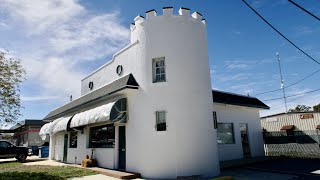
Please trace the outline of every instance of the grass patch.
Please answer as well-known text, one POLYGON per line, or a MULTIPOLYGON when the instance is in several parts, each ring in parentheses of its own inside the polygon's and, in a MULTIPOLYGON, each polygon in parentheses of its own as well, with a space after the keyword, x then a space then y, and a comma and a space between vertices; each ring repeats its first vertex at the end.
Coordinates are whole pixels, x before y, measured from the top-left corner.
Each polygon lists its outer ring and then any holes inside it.
POLYGON ((6 163, 0 164, 0 180, 13 180, 17 179, 30 180, 58 180, 65 179, 73 177, 78 177, 97 174, 97 173, 91 170, 73 167, 63 166, 64 167, 52 166, 29 166, 14 162, 15 163, 6 163))

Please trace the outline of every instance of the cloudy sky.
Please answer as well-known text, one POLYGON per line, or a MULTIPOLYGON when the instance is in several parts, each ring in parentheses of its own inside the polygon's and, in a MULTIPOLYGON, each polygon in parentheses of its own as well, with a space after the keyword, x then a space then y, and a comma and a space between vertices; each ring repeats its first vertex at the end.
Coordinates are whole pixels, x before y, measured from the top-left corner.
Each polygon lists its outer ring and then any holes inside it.
MULTIPOLYGON (((49 1, 37 0, 0 0, 0 50, 5 51, 11 56, 20 58, 27 72, 27 79, 22 86, 22 103, 24 107, 21 119, 41 119, 52 110, 68 102, 70 94, 75 98, 80 97, 80 80, 88 74, 110 60, 113 54, 129 43, 129 26, 136 15, 144 15, 149 9, 156 9, 160 15, 163 6, 173 6, 176 14, 179 7, 187 7, 194 11, 198 11, 207 19, 209 58, 211 71, 212 87, 215 89, 258 97, 272 108, 268 111, 261 111, 262 115, 284 112, 283 100, 278 98, 282 96, 281 91, 264 94, 259 93, 280 89, 279 71, 275 54, 279 50, 283 71, 285 86, 294 83, 320 69, 320 65, 316 64, 277 34, 240 1, 223 0, 207 1, 180 1, 166 0, 158 1, 138 0, 133 2, 116 0, 101 1, 95 0, 53 0, 49 1)), ((284 34, 316 60, 320 61, 320 22, 291 4, 285 0, 247 0, 250 4, 284 34)), ((299 104, 314 105, 320 103, 320 91, 303 94, 320 88, 320 72, 299 83, 286 89, 289 109, 299 104)), ((316 0, 305 1, 295 0, 295 1, 319 17, 320 13, 320 3, 316 0)))

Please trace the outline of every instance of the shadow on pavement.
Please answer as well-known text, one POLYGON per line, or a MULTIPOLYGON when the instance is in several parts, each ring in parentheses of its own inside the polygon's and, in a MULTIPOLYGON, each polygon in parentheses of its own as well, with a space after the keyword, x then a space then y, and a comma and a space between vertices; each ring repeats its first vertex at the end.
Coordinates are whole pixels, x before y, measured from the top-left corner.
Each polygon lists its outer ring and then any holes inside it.
POLYGON ((249 164, 249 165, 244 166, 244 168, 252 170, 270 172, 276 173, 291 174, 299 177, 293 179, 320 179, 320 167, 320 159, 310 159, 288 158, 280 158, 282 159, 278 159, 262 162, 249 164), (318 175, 315 171, 319 171, 318 175))

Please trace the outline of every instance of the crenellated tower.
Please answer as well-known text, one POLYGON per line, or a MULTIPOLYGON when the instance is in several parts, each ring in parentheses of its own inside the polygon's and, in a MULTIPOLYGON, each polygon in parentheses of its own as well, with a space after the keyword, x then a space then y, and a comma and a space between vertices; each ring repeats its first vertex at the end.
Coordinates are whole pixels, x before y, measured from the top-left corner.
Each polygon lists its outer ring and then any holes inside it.
POLYGON ((190 9, 181 7, 176 15, 171 7, 164 7, 162 15, 157 15, 156 10, 146 11, 146 17, 137 16, 131 26, 131 43, 137 43, 134 61, 137 68, 137 78, 141 91, 128 101, 134 107, 130 111, 127 129, 127 171, 140 172, 145 178, 174 178, 181 176, 199 175, 209 177, 219 174, 219 164, 216 131, 213 126, 213 106, 207 42, 206 21, 199 12, 190 13, 190 9), (158 111, 165 111, 166 123, 166 131, 157 131, 155 127, 155 116, 158 111), (164 59, 164 77, 159 75, 161 82, 155 81, 154 62, 158 58, 164 59))

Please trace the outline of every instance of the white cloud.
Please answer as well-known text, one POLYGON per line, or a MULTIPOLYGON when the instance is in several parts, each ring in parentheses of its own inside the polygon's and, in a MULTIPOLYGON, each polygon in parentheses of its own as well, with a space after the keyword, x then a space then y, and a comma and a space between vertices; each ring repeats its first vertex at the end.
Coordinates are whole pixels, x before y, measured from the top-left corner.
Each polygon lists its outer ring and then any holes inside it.
POLYGON ((58 96, 23 96, 21 97, 22 101, 36 101, 51 100, 55 100, 61 98, 58 96))
POLYGON ((98 14, 91 11, 82 5, 76 0, 53 0, 49 1, 35 0, 30 1, 18 0, 13 1, 7 0, 0 0, 0 16, 6 24, 12 30, 0 34, 0 39, 4 40, 0 44, 0 48, 7 49, 5 42, 10 42, 10 50, 13 55, 21 59, 23 64, 27 71, 28 80, 26 82, 25 86, 31 85, 37 85, 40 93, 33 97, 28 96, 27 92, 22 92, 25 96, 23 101, 54 99, 57 97, 67 97, 72 94, 74 98, 80 95, 80 80, 85 76, 84 67, 78 67, 81 62, 91 61, 93 64, 96 59, 109 57, 118 50, 126 45, 129 41, 129 29, 121 24, 121 20, 119 12, 102 13, 98 14), (6 34, 12 35, 7 37, 6 34))
POLYGON ((250 69, 254 66, 253 65, 255 62, 246 61, 242 60, 228 60, 230 61, 225 61, 224 63, 228 71, 229 70, 239 70, 250 69))
POLYGON ((248 77, 252 75, 245 73, 237 73, 239 74, 236 74, 222 75, 217 78, 222 82, 231 81, 236 81, 249 79, 250 78, 248 77))
POLYGON ((6 23, 2 22, 0 22, 0 31, 1 29, 6 30, 10 28, 6 23))
POLYGON ((22 25, 33 30, 29 33, 40 33, 44 31, 48 30, 54 27, 54 25, 60 24, 67 23, 73 20, 78 16, 84 15, 85 11, 84 7, 80 5, 77 1, 73 0, 52 0, 48 1, 38 0, 14 0, 16 1, 8 0, 1 0, 0 3, 1 3, 2 11, 4 11, 10 16, 13 21, 17 22, 22 23, 22 25))

